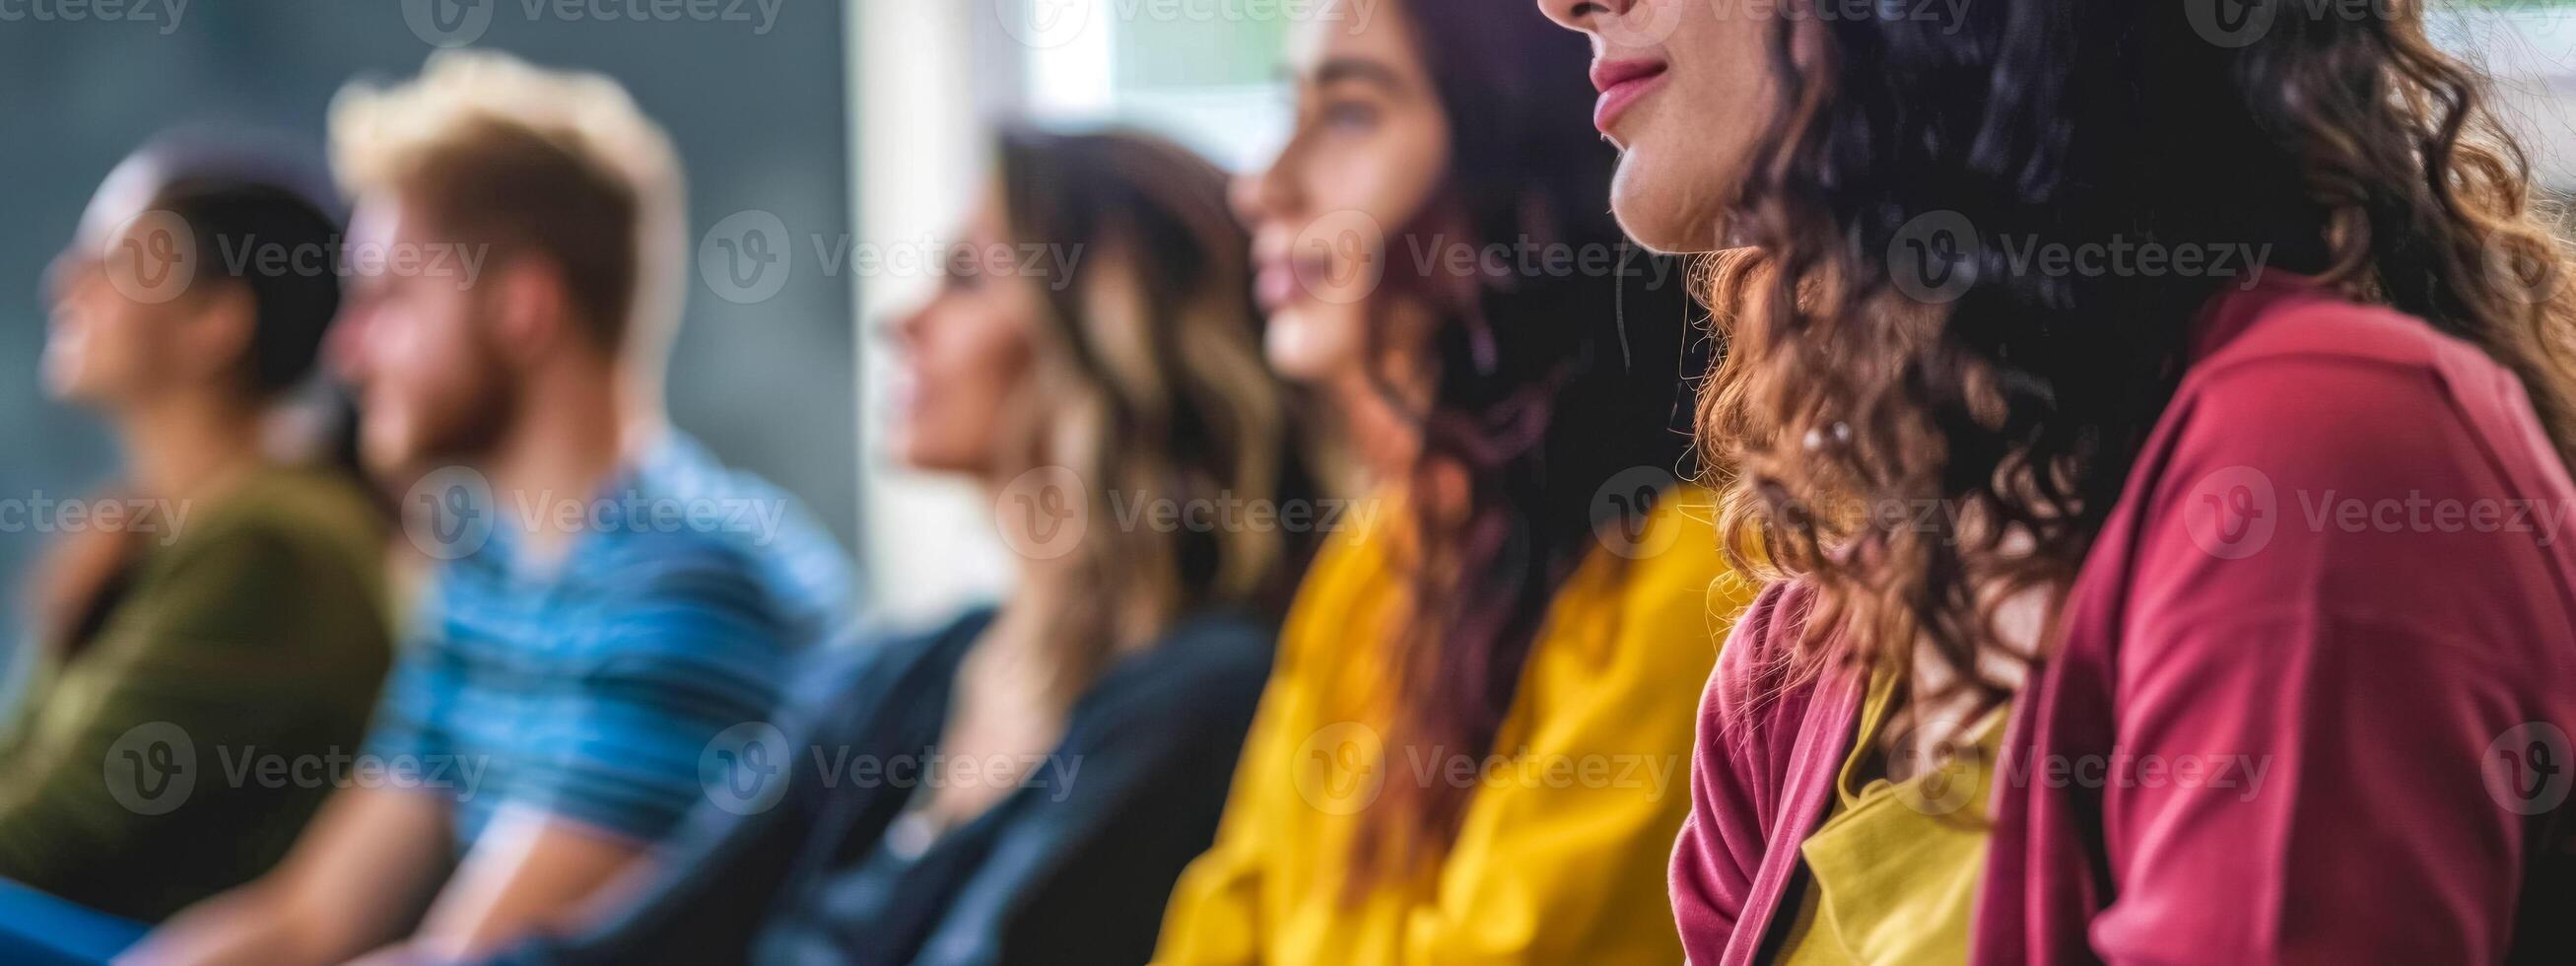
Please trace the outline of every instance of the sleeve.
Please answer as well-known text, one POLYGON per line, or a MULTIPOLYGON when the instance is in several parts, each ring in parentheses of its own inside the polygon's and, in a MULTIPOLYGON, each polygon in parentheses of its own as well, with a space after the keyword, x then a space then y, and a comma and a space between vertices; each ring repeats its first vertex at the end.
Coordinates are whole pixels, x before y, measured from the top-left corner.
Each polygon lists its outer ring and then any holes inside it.
POLYGON ((837 690, 799 691, 792 722, 778 733, 784 741, 757 754, 761 758, 786 757, 785 783, 773 801, 760 792, 756 758, 745 746, 721 781, 742 779, 753 784, 727 786, 748 794, 718 796, 694 809, 631 886, 612 887, 615 905, 598 921, 577 935, 530 940, 493 959, 489 966, 583 966, 617 964, 692 964, 742 961, 808 842, 822 826, 832 790, 814 756, 796 753, 804 749, 850 746, 855 740, 850 711, 837 690))
POLYGON ((519 747, 544 751, 522 762, 508 801, 636 841, 658 841, 707 795, 699 768, 712 743, 734 726, 767 721, 778 707, 793 640, 779 613, 742 556, 712 544, 696 542, 631 548, 629 564, 606 580, 619 591, 608 614, 577 645, 595 655, 578 688, 519 747))
POLYGON ((1280 843, 1263 818, 1270 803, 1297 802, 1296 792, 1281 785, 1290 771, 1263 764, 1291 761, 1297 743, 1288 732, 1292 709, 1300 703, 1304 682, 1289 673, 1275 674, 1261 696, 1237 763, 1232 766, 1231 787, 1213 846, 1189 863, 1172 889, 1152 961, 1160 966, 1249 966, 1260 962, 1261 915, 1267 870, 1280 843))
POLYGON ((2491 795, 2480 768, 2490 746, 2528 719, 2524 688, 2551 675, 2531 609, 2564 601, 2531 534, 2441 525, 2414 506, 2509 504, 2517 497, 2464 419, 2423 371, 2324 359, 2267 364, 2208 391, 2183 429, 2143 523, 2117 665, 2116 755, 2108 764, 2076 762, 2075 780, 2101 786, 2114 901, 2091 924, 2095 951, 2112 964, 2498 962, 2507 954, 2525 846, 2525 819, 2491 795))
POLYGON ((1209 845, 1267 667, 1267 649, 1251 642, 1180 641, 1162 646, 1190 648, 1206 644, 1230 649, 1229 666, 1155 683, 1153 693, 1125 696, 1113 719, 1103 721, 1044 765, 1046 805, 1028 809, 999 835, 976 872, 963 884, 914 961, 923 966, 965 966, 994 963, 1143 962, 1151 958, 1158 925, 1179 873, 1209 845))
POLYGON ((1473 798, 1444 866, 1435 903, 1414 909, 1406 929, 1406 962, 1424 964, 1562 962, 1670 964, 1681 957, 1664 886, 1669 848, 1691 805, 1686 784, 1695 704, 1715 659, 1721 633, 1743 601, 1710 547, 1695 545, 1631 565, 1629 582, 1602 599, 1579 600, 1562 592, 1551 618, 1554 634, 1523 680, 1535 710, 1507 774, 1484 785, 1473 798), (1583 641, 1585 624, 1610 628, 1607 640, 1583 641))
MULTIPOLYGON (((342 626, 312 619, 312 609, 333 604, 303 599, 317 589, 293 539, 262 528, 246 527, 201 536, 182 546, 102 631, 103 638, 81 660, 103 662, 81 673, 79 702, 60 701, 42 711, 29 742, 0 765, 0 876, 88 902, 131 888, 131 877, 154 875, 176 856, 192 853, 172 836, 205 835, 209 790, 232 780, 225 764, 277 741, 297 728, 306 708, 288 691, 315 683, 280 672, 316 626, 342 626)), ((373 687, 372 679, 348 686, 373 687)))
POLYGON ((440 710, 443 701, 464 686, 453 659, 440 643, 446 639, 438 627, 440 608, 437 602, 438 588, 433 585, 418 603, 404 637, 404 643, 378 703, 366 742, 368 755, 378 761, 439 761, 451 758, 452 743, 440 710))
POLYGON ((1763 656, 1783 652, 1797 625, 1783 616, 1792 603, 1793 585, 1785 582, 1768 586, 1733 627, 1699 704, 1690 776, 1690 802, 1670 857, 1668 887, 1674 920, 1690 962, 1719 963, 1748 901, 1758 868, 1743 859, 1763 855, 1769 810, 1752 777, 1762 772, 1750 759, 1754 749, 1736 716, 1764 689, 1763 656))

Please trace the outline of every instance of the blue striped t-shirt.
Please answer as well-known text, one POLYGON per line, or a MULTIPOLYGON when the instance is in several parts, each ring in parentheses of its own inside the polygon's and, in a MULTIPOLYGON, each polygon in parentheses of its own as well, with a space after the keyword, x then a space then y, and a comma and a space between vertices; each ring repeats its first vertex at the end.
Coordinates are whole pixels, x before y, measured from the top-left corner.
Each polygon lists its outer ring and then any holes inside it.
POLYGON ((484 524, 413 532, 470 535, 471 545, 440 547, 444 557, 378 712, 369 751, 388 781, 442 795, 453 802, 457 852, 467 852, 502 806, 526 807, 639 841, 656 841, 702 798, 700 756, 719 733, 739 723, 766 719, 781 697, 791 656, 816 636, 818 615, 841 613, 832 576, 776 566, 776 545, 832 547, 776 490, 706 467, 703 451, 676 436, 588 500, 566 507, 545 497, 481 492, 433 494, 450 518, 489 514, 484 524), (539 574, 524 560, 515 520, 530 505, 545 511, 546 525, 572 528, 566 557, 539 574))

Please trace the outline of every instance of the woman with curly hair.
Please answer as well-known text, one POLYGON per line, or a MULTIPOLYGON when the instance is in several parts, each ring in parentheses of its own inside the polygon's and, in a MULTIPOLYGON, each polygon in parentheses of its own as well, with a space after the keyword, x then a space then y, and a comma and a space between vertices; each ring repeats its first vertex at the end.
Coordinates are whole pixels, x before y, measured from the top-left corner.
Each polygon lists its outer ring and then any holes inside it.
POLYGON ((1719 251, 1713 301, 1728 352, 1703 390, 1700 432, 1722 479, 1726 543, 1769 584, 1726 648, 1703 705, 1691 814, 1672 859, 1672 899, 1692 962, 2566 962, 2576 941, 2564 911, 2576 875, 2567 729, 2576 726, 2576 551, 2563 539, 2576 437, 2576 292, 2517 148, 2486 109, 2486 79, 2428 42, 2419 6, 1996 2, 1942 5, 1684 0, 1541 0, 1553 18, 1594 38, 1600 127, 1625 149, 1613 203, 1630 233, 1664 251, 1719 251))

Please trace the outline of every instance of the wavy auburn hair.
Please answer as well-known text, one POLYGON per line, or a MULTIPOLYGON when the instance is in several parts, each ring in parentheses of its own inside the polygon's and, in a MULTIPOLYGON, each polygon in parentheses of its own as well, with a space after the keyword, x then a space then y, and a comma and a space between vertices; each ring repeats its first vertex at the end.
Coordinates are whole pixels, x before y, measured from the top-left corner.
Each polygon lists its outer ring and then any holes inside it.
MULTIPOLYGON (((1598 532, 1619 513, 1646 513, 1648 499, 1604 498, 1613 482, 1669 483, 1692 475, 1688 421, 1694 375, 1705 370, 1709 339, 1692 329, 1689 282, 1678 266, 1628 244, 1608 209, 1616 152, 1591 131, 1587 44, 1554 26, 1532 3, 1488 0, 1401 0, 1449 127, 1451 161, 1439 193, 1387 249, 1402 254, 1447 244, 1522 246, 1601 260, 1554 272, 1529 262, 1466 276, 1388 272, 1385 285, 1409 287, 1441 316, 1431 339, 1436 389, 1427 411, 1414 413, 1422 451, 1406 478, 1416 552, 1398 563, 1410 577, 1408 608, 1390 635, 1398 703, 1384 745, 1389 769, 1415 754, 1484 756, 1495 750, 1549 605, 1568 576, 1602 545, 1598 532)), ((1358 831, 1347 894, 1433 868, 1455 838, 1476 789, 1447 781, 1389 781, 1358 831)))
POLYGON ((2347 296, 2400 309, 2482 349, 2519 376, 2563 460, 2576 452, 2576 404, 2570 394, 2568 254, 2533 195, 2523 154, 2486 108, 2486 78, 2433 46, 2415 0, 2390 0, 2379 15, 2351 17, 2278 2, 2259 38, 2225 32, 2182 4, 1993 0, 1944 8, 1872 5, 1873 16, 1820 18, 1801 0, 1783 8, 1768 45, 1778 113, 1755 147, 1733 228, 1748 246, 1715 260, 1710 296, 1728 350, 1702 395, 1699 424, 1710 465, 1724 468, 1722 528, 1736 564, 1773 579, 1804 575, 1821 589, 1798 660, 1808 674, 1836 661, 1883 662, 1922 640, 1986 702, 2010 691, 1979 659, 1998 654, 1998 605, 2028 590, 2060 601, 2180 378, 2188 321, 2233 278, 2016 272, 2004 245, 1969 246, 1950 300, 1908 298, 1903 254, 1917 216, 1964 217, 1978 235, 2058 243, 2271 244, 2270 268, 2313 274, 2347 296), (1918 522, 1884 526, 1883 507, 1944 507, 1918 522))

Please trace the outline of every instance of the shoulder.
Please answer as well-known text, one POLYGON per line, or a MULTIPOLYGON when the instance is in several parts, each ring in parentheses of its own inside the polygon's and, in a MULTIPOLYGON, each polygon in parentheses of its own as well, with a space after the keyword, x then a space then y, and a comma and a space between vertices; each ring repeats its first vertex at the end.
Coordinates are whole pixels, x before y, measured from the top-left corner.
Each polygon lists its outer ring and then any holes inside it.
POLYGON ((2460 500, 2540 496, 2565 488, 2565 474, 2519 379, 2476 347, 2403 313, 2314 292, 2269 301, 2239 332, 2187 371, 2158 431, 2163 441, 2143 465, 2162 476, 2139 495, 2149 512, 2187 510, 2215 496, 2242 501, 2400 497, 2460 500))
POLYGON ((281 563, 297 561, 358 568, 367 573, 381 567, 386 526, 355 482, 320 471, 276 467, 259 469, 234 492, 196 519, 187 501, 151 505, 141 516, 154 520, 153 529, 169 528, 173 550, 184 556, 261 556, 281 563))
POLYGON ((1210 609, 1183 616, 1156 643, 1115 670, 1119 683, 1134 692, 1170 696, 1188 703, 1230 707, 1240 698, 1256 696, 1271 670, 1277 626, 1250 614, 1224 609, 1210 609))
POLYGON ((1225 610, 1206 610, 1183 617, 1156 644, 1121 661, 1102 676, 1080 703, 1075 714, 1086 722, 1084 743, 1111 745, 1133 741, 1186 744, 1212 740, 1229 749, 1238 748, 1271 671, 1275 628, 1261 619, 1225 610))
POLYGON ((2446 448, 2424 433, 2492 432, 2504 426, 2538 428, 2519 380, 2480 350, 2420 319, 2387 308, 2358 304, 2320 291, 2270 300, 2236 335, 2189 368, 2168 413, 2204 431, 2185 435, 2195 446, 2221 446, 2253 456, 2271 452, 2275 460, 2338 456, 2378 463, 2446 448))

